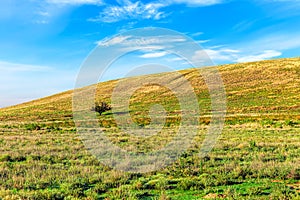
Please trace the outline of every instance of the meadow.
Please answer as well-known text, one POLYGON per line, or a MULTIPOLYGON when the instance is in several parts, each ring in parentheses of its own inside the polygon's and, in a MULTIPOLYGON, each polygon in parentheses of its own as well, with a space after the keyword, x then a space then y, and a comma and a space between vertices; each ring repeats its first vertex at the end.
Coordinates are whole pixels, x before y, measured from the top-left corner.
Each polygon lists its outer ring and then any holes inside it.
MULTIPOLYGON (((194 139, 193 145, 172 164, 160 170, 146 173, 129 173, 116 170, 104 165, 86 149, 78 134, 73 120, 72 103, 73 91, 69 91, 11 107, 0 109, 0 199, 146 199, 281 199, 300 199, 300 61, 300 57, 274 60, 217 66, 226 88, 227 102, 227 111, 224 129, 216 145, 210 153, 204 157, 198 157, 199 148, 210 123, 211 110, 209 93, 203 79, 198 79, 200 69, 188 69, 179 72, 190 81, 198 98, 200 111, 198 128, 199 132, 194 139)), ((104 129, 107 136, 114 144, 128 150, 146 152, 164 146, 172 137, 171 133, 178 129, 180 122, 180 107, 172 91, 159 87, 149 87, 145 86, 134 93, 130 100, 130 113, 134 121, 141 127, 146 127, 149 123, 149 105, 161 103, 168 113, 164 134, 159 134, 147 139, 131 136, 120 131, 115 122, 111 111, 98 115, 99 125, 104 129)), ((111 96, 117 80, 97 84, 96 101, 110 102, 111 96)))

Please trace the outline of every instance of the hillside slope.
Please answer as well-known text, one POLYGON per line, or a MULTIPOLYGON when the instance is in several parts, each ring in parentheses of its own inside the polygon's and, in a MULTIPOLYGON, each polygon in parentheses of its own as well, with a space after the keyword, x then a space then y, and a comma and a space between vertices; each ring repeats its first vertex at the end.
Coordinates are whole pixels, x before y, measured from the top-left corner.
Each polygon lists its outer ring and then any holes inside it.
MULTIPOLYGON (((300 58, 291 58, 289 59, 282 59, 256 62, 225 65, 218 67, 226 89, 227 101, 228 110, 227 108, 228 117, 247 116, 261 116, 268 115, 268 117, 278 119, 298 119, 298 115, 300 110, 300 58)), ((68 91, 62 93, 40 99, 30 102, 2 109, 0 109, 0 120, 3 124, 6 121, 41 121, 57 119, 68 119, 72 117, 72 91, 68 91)), ((194 69, 179 71, 190 81, 198 96, 200 105, 208 109, 210 102, 208 92, 205 84, 203 80, 193 79, 198 75, 198 70, 194 69)), ((117 81, 108 81, 110 82, 98 83, 97 96, 97 101, 109 101, 112 92, 117 81)), ((144 95, 148 92, 146 87, 143 92, 143 102, 152 102, 151 96, 144 95)), ((159 87, 158 90, 153 92, 159 92, 159 87)))

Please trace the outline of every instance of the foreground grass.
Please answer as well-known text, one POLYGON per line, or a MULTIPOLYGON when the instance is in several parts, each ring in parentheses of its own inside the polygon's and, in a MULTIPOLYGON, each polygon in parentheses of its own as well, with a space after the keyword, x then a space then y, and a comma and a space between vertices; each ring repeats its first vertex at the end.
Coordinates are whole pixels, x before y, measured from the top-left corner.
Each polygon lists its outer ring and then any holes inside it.
POLYGON ((197 149, 192 148, 175 163, 161 171, 144 174, 131 174, 112 170, 98 162, 94 157, 87 152, 76 134, 69 131, 53 131, 49 132, 42 130, 14 132, 0 134, 0 147, 1 151, 0 162, 0 174, 1 180, 0 197, 10 199, 124 199, 199 199, 203 198, 250 199, 286 199, 299 198, 300 180, 300 164, 299 160, 300 150, 300 138, 299 129, 287 126, 281 129, 274 127, 264 128, 257 125, 255 129, 247 127, 240 128, 227 126, 217 146, 207 157, 201 159, 196 155, 197 149))
MULTIPOLYGON (((203 80, 196 79, 198 70, 185 70, 181 72, 193 85, 201 107, 199 119, 199 133, 195 139, 192 147, 170 166, 155 172, 143 174, 131 174, 114 170, 101 164, 95 157, 88 152, 77 134, 72 118, 71 91, 20 105, 0 110, 0 199, 300 199, 300 104, 300 58, 221 66, 219 69, 226 87, 228 102, 228 114, 226 118, 224 130, 215 148, 204 158, 198 158, 198 152, 204 135, 210 122, 210 101, 209 94, 203 80)), ((176 130, 180 122, 180 115, 178 103, 170 91, 165 91, 161 88, 154 89, 145 87, 135 93, 131 99, 130 112, 136 123, 145 128, 149 122, 148 111, 149 105, 161 102, 167 111, 166 133, 176 130)), ((99 123, 105 130, 109 139, 122 148, 144 152, 160 147, 171 138, 172 134, 157 135, 148 139, 136 138, 118 131, 111 112, 99 117, 99 123)), ((96 99, 109 102, 116 81, 98 84, 96 99)))

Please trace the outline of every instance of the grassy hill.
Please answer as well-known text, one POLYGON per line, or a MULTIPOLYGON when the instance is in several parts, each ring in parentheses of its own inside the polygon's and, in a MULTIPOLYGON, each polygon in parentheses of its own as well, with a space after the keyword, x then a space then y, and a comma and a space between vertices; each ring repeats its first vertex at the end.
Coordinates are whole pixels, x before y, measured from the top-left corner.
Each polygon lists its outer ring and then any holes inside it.
MULTIPOLYGON (((200 112, 199 121, 199 132, 192 147, 173 164, 159 171, 143 174, 133 174, 117 171, 103 165, 86 150, 76 131, 72 116, 72 98, 73 90, 0 110, 0 199, 142 199, 300 199, 300 62, 300 58, 291 58, 265 61, 217 66, 226 88, 227 102, 227 114, 223 133, 213 151, 203 159, 197 156, 203 136, 209 125, 211 112, 209 91, 203 80, 198 80, 199 69, 188 69, 179 72, 191 82, 199 101, 200 112)), ((145 125, 149 123, 148 111, 149 105, 161 102, 169 114, 167 120, 167 129, 176 130, 180 121, 178 103, 172 92, 165 88, 145 86, 134 93, 130 101, 130 111, 134 121, 140 125, 145 125)), ((159 135, 146 139, 131 136, 118 131, 110 111, 98 117, 100 125, 104 128, 109 139, 114 143, 125 149, 144 152, 162 147, 173 135, 159 135)), ((97 84, 96 100, 109 102, 117 80, 97 84)))

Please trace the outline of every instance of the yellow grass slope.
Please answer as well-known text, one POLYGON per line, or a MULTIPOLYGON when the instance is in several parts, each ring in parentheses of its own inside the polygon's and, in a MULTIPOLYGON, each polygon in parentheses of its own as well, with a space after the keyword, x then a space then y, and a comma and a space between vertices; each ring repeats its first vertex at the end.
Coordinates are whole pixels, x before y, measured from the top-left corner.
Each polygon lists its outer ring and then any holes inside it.
MULTIPOLYGON (((239 117, 268 117, 279 120, 292 119, 299 120, 300 102, 300 58, 290 58, 255 62, 224 65, 218 67, 226 89, 227 101, 227 119, 239 117)), ((0 109, 0 123, 38 121, 71 120, 72 116, 72 100, 73 90, 65 92, 22 104, 6 108, 0 109)), ((207 113, 209 110, 209 95, 204 81, 196 78, 200 70, 194 69, 179 71, 190 81, 199 99, 199 104, 203 103, 207 108, 207 113)), ((97 84, 97 101, 110 101, 111 94, 118 80, 111 81, 97 84)), ((151 87, 148 92, 146 87, 139 92, 144 94, 142 98, 137 98, 136 101, 151 102, 154 99, 146 94, 149 92, 162 92, 160 87, 155 88, 151 87)), ((134 97, 131 101, 135 101, 134 97)))

